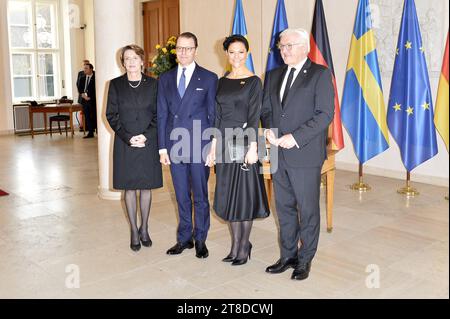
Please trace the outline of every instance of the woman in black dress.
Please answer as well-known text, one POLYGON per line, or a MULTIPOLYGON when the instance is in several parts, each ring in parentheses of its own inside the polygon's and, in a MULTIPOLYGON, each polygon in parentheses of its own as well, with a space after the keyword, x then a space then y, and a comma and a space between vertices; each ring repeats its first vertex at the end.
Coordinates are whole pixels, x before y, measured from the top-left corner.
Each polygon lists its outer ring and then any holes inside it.
POLYGON ((214 204, 214 209, 219 217, 229 222, 232 234, 232 246, 229 255, 222 260, 226 262, 230 262, 234 265, 243 265, 250 259, 252 246, 249 239, 254 218, 266 218, 270 212, 263 177, 260 173, 261 165, 258 160, 257 137, 262 99, 262 87, 261 80, 246 67, 249 45, 245 37, 238 35, 234 35, 227 38, 223 45, 232 68, 231 72, 219 80, 216 98, 217 105, 216 112, 216 127, 221 133, 213 142, 207 161, 208 166, 213 166, 217 158, 216 171, 216 184, 214 204), (231 130, 235 130, 233 134, 229 134, 231 130))
POLYGON ((131 239, 130 248, 134 251, 139 251, 141 244, 149 248, 152 244, 148 231, 148 224, 151 202, 151 189, 162 187, 162 172, 159 157, 157 142, 157 105, 157 81, 143 74, 142 70, 145 54, 143 49, 135 45, 129 45, 121 49, 121 62, 126 71, 124 75, 111 80, 109 89, 106 116, 111 127, 115 131, 113 158, 113 185, 115 189, 125 190, 125 203, 131 231, 131 239), (141 218, 141 226, 137 226, 137 190, 140 190, 139 199, 141 218))

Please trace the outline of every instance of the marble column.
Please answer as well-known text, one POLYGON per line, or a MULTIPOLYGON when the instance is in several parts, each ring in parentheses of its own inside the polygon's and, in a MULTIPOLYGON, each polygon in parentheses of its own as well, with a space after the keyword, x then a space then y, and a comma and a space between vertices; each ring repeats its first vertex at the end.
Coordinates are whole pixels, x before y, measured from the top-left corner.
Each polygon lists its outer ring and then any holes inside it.
POLYGON ((112 190, 112 157, 114 133, 109 126, 105 115, 108 89, 110 80, 121 75, 123 71, 120 66, 119 57, 119 49, 124 46, 135 42, 135 0, 94 0, 95 56, 96 78, 98 133, 99 186, 98 193, 101 199, 119 200, 122 193, 112 190))
POLYGON ((5 134, 10 134, 14 133, 13 113, 12 102, 12 91, 10 77, 10 58, 8 34, 7 13, 7 1, 0 1, 0 75, 3 79, 0 83, 0 135, 5 134))

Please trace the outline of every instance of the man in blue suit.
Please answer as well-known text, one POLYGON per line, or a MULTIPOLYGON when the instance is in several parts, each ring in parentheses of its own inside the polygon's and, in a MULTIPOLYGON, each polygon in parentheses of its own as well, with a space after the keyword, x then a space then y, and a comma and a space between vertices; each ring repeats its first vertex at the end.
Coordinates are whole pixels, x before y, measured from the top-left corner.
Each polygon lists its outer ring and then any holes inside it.
POLYGON ((209 168, 205 166, 204 154, 207 154, 207 146, 210 141, 202 139, 203 132, 214 126, 215 116, 215 98, 218 79, 217 75, 197 65, 194 60, 197 54, 198 41, 194 34, 185 32, 178 37, 176 47, 177 58, 179 62, 179 66, 161 75, 158 88, 158 135, 160 154, 160 162, 164 165, 170 165, 172 179, 178 205, 179 223, 177 233, 177 243, 166 252, 170 255, 180 254, 186 249, 194 248, 193 237, 195 241, 196 257, 201 258, 207 258, 209 254, 205 243, 210 224, 210 209, 208 197, 208 188, 209 168), (194 200, 195 218, 194 224, 192 218, 192 196, 194 200))

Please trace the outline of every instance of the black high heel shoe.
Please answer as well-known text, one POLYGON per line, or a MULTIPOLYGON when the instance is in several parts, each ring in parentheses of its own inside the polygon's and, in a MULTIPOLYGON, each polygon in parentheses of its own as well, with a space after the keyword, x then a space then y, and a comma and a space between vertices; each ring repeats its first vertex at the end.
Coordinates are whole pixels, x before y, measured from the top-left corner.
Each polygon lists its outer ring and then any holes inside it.
POLYGON ((132 240, 131 239, 130 245, 130 249, 135 252, 139 251, 141 248, 141 244, 139 241, 138 244, 133 244, 132 240))
POLYGON ((229 255, 221 260, 224 262, 232 262, 234 261, 236 257, 231 255, 230 253, 229 255))
POLYGON ((152 242, 150 236, 148 236, 148 240, 144 240, 142 235, 141 231, 139 231, 139 235, 140 241, 141 241, 143 246, 146 247, 150 247, 152 246, 152 242))
POLYGON ((238 266, 246 264, 249 259, 251 259, 251 255, 252 245, 250 242, 249 247, 248 256, 245 258, 241 259, 237 259, 237 258, 233 260, 231 265, 234 266, 238 266))

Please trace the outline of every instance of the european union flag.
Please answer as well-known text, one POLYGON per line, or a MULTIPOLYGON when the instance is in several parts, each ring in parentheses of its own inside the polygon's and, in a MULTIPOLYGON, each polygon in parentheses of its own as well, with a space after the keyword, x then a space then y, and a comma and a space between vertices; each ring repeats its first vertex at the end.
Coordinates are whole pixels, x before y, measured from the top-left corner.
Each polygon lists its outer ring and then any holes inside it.
POLYGON ((285 64, 282 58, 279 50, 277 46, 279 38, 280 33, 287 29, 288 29, 288 24, 285 6, 284 0, 278 0, 275 14, 270 45, 269 52, 266 69, 266 73, 285 64))
MULTIPOLYGON (((248 34, 247 35, 247 30, 244 13, 242 2, 242 0, 236 0, 236 4, 233 24, 232 33, 233 34, 238 34, 243 36, 247 38, 248 34)), ((246 63, 247 68, 254 73, 254 69, 252 57, 251 53, 249 53, 248 56, 246 63)))
POLYGON ((389 147, 389 137, 386 119, 386 114, 380 73, 376 48, 375 38, 371 22, 369 0, 360 0, 358 6, 357 13, 348 61, 347 70, 341 107, 342 120, 352 140, 355 151, 361 165, 362 164, 384 151, 389 147))
POLYGON ((390 95, 387 121, 390 130, 400 149, 403 163, 408 173, 422 163, 435 156, 438 152, 435 129, 433 111, 432 98, 425 55, 425 48, 422 41, 414 0, 405 0, 403 14, 398 42, 390 95))

